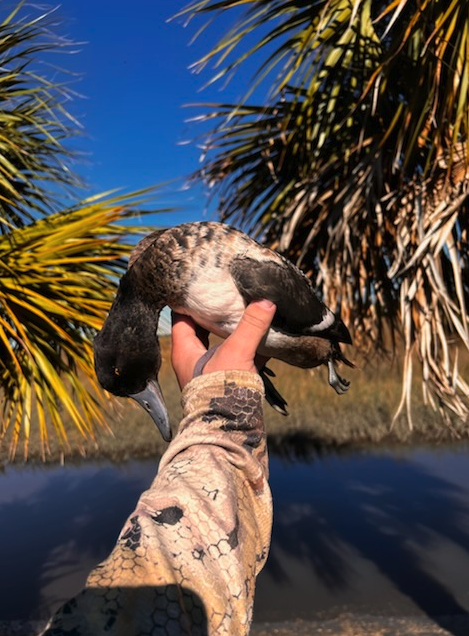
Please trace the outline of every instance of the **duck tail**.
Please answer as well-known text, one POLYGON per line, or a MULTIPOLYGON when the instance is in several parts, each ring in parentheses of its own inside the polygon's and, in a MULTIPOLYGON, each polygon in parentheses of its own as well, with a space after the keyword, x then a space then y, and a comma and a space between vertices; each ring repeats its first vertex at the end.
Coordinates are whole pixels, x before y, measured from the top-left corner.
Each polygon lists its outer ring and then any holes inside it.
POLYGON ((350 367, 351 368, 356 368, 356 364, 348 359, 349 358, 346 358, 342 351, 340 346, 338 343, 334 343, 334 347, 333 348, 334 352, 333 355, 333 359, 343 363, 350 367))
POLYGON ((334 323, 326 330, 320 334, 322 338, 324 337, 336 340, 338 342, 342 342, 345 344, 352 344, 352 339, 350 333, 348 329, 340 317, 336 316, 334 323))

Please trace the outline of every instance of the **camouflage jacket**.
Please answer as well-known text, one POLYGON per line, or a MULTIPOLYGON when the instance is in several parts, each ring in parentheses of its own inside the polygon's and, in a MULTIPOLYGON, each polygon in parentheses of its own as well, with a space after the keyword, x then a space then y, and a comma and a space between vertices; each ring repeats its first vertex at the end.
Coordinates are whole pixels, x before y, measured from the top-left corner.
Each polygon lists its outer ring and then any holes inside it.
POLYGON ((106 634, 110 636, 203 635, 242 635, 250 633, 256 576, 265 563, 269 547, 272 518, 271 496, 267 481, 268 465, 262 410, 263 390, 262 382, 256 374, 240 371, 212 373, 195 378, 185 388, 182 395, 184 415, 177 434, 162 458, 157 476, 149 489, 141 495, 135 510, 129 517, 110 556, 92 571, 83 590, 63 606, 50 621, 42 636, 86 636, 106 634))

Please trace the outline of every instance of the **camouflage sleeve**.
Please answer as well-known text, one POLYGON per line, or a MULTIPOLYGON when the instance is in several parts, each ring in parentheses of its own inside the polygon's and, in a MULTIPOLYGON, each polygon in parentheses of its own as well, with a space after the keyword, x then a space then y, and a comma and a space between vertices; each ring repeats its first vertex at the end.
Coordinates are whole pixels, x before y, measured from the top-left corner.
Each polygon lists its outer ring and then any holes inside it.
POLYGON ((110 556, 92 571, 82 592, 64 605, 51 620, 44 634, 51 636, 70 634, 77 636, 106 633, 112 636, 248 634, 251 622, 256 576, 265 563, 269 546, 272 517, 271 496, 267 481, 267 454, 262 412, 263 386, 259 376, 248 372, 231 371, 207 374, 191 380, 183 392, 184 416, 177 435, 162 458, 158 474, 149 490, 142 494, 135 510, 126 523, 110 556))

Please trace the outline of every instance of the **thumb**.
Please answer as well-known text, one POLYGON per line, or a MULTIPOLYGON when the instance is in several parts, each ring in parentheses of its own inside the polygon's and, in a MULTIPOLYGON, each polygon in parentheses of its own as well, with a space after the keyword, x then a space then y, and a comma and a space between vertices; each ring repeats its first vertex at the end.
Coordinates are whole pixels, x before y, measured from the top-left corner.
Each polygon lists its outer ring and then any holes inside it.
POLYGON ((234 369, 239 370, 258 371, 254 362, 257 348, 267 332, 276 311, 276 306, 269 300, 260 300, 249 303, 236 329, 217 349, 204 368, 204 374, 213 371, 234 369))
POLYGON ((236 347, 239 355, 246 359, 254 359, 257 349, 262 340, 269 329, 276 310, 275 304, 269 300, 264 299, 251 302, 247 307, 236 329, 229 338, 236 342, 236 347))

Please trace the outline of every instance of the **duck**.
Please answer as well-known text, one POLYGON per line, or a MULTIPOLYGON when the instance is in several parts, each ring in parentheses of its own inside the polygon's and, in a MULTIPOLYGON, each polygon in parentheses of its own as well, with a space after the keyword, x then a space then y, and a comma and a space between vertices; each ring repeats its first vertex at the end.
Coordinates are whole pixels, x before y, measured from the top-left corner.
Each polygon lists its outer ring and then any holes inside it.
MULTIPOLYGON (((213 221, 186 223, 154 231, 139 242, 130 255, 127 270, 120 280, 116 295, 104 324, 94 340, 95 373, 102 387, 116 396, 133 398, 150 414, 165 440, 170 442, 172 435, 168 414, 158 379, 162 361, 157 332, 160 313, 165 306, 178 313, 188 315, 206 331, 225 339, 236 327, 248 303, 254 300, 267 299, 275 303, 277 309, 270 328, 257 351, 267 358, 275 358, 291 365, 307 369, 327 365, 329 383, 339 395, 349 390, 350 382, 339 376, 335 367, 336 361, 355 366, 342 353, 339 343, 352 344, 351 334, 341 319, 318 298, 308 277, 295 265, 279 253, 264 246, 237 228, 213 221)), ((266 390, 266 398, 272 406, 285 415, 287 403, 271 382, 272 372, 266 367, 260 371, 266 390)))

